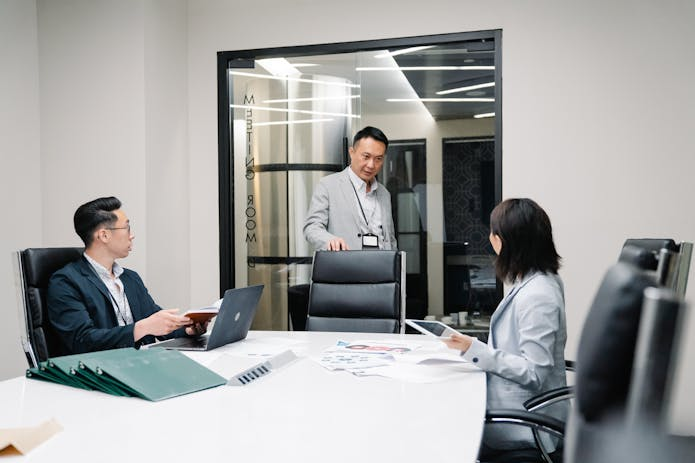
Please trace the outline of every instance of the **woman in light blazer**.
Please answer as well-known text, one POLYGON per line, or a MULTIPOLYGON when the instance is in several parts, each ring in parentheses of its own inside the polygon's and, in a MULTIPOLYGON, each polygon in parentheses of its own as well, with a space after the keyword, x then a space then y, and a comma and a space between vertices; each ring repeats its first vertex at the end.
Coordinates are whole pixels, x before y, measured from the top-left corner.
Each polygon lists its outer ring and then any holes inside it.
MULTIPOLYGON (((492 210, 490 241, 496 254, 495 267, 498 278, 513 285, 491 317, 489 335, 487 344, 469 336, 458 334, 445 341, 449 347, 461 350, 463 357, 487 372, 487 409, 514 408, 523 410, 523 402, 533 396, 545 391, 566 385, 564 353, 566 337, 563 284, 557 273, 560 259, 553 242, 551 223, 545 211, 534 201, 523 198, 505 200, 492 210)), ((481 456, 490 456, 495 450, 534 447, 531 431, 519 426, 486 425, 481 446, 481 456)), ((547 409, 549 414, 564 421, 567 413, 566 404, 556 404, 554 410, 547 409)))

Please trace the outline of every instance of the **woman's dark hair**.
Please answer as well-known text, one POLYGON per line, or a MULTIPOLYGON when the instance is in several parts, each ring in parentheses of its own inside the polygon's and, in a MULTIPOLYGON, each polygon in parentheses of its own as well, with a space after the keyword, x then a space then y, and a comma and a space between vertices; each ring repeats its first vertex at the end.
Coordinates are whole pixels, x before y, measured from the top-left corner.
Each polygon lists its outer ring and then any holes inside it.
POLYGON ((527 198, 506 199, 492 210, 490 222, 492 234, 499 236, 502 242, 501 250, 495 261, 495 268, 497 276, 502 280, 511 281, 522 278, 531 272, 537 271, 556 274, 560 266, 560 257, 557 253, 552 236, 552 228, 548 215, 536 202, 527 198))
POLYGON ((114 197, 105 197, 90 201, 80 206, 76 211, 73 219, 75 231, 87 247, 91 245, 94 238, 94 232, 99 227, 104 224, 111 226, 115 224, 118 218, 113 211, 121 208, 121 201, 114 197))
POLYGON ((389 142, 385 134, 379 129, 371 126, 367 126, 362 129, 356 133, 353 139, 353 148, 357 145, 358 141, 364 138, 371 138, 384 144, 387 149, 389 142))

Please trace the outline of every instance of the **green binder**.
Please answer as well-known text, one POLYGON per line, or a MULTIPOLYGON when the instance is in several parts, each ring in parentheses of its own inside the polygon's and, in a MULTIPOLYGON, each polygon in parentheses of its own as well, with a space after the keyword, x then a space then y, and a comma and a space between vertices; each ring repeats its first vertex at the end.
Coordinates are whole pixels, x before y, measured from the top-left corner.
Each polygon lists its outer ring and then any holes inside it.
POLYGON ((59 357, 43 362, 39 367, 27 370, 27 378, 54 382, 84 389, 97 390, 117 396, 138 397, 153 401, 161 400, 226 384, 226 379, 194 361, 178 351, 155 348, 138 350, 130 348, 125 348, 59 357))
POLYGON ((27 378, 37 379, 45 381, 52 382, 85 389, 90 389, 77 380, 59 370, 53 368, 49 366, 49 362, 45 361, 40 363, 37 368, 31 368, 27 369, 26 374, 27 378))
POLYGON ((119 359, 115 358, 103 359, 98 362, 96 373, 124 384, 133 389, 139 397, 152 401, 157 401, 226 384, 226 379, 187 357, 179 351, 156 348, 143 350, 148 354, 135 355, 119 359))

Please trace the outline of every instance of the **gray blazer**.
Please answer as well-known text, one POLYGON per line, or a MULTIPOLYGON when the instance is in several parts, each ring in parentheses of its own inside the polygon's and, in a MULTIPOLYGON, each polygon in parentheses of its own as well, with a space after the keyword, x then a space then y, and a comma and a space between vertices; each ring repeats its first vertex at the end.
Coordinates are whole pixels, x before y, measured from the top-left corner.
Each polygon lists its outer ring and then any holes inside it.
MULTIPOLYGON (((566 379, 564 354, 566 339, 566 327, 563 283, 557 274, 531 273, 515 285, 500 303, 491 318, 488 344, 475 340, 463 357, 487 372, 487 405, 489 409, 510 408, 523 409, 522 403, 533 396, 545 391, 566 385, 566 379)), ((514 426, 486 428, 485 442, 494 444, 497 448, 518 447, 520 442, 532 442, 530 431, 514 426)), ((566 420, 567 404, 557 404, 543 412, 562 420, 566 420)))
MULTIPOLYGON (((327 249, 327 242, 337 237, 343 238, 351 250, 362 250, 362 240, 360 235, 369 231, 350 181, 348 167, 342 171, 323 177, 315 187, 303 229, 306 240, 317 250, 327 249)), ((391 210, 391 201, 389 191, 380 183, 376 192, 382 220, 384 249, 397 249, 395 233, 391 210)), ((378 240, 383 240, 381 235, 378 240)))

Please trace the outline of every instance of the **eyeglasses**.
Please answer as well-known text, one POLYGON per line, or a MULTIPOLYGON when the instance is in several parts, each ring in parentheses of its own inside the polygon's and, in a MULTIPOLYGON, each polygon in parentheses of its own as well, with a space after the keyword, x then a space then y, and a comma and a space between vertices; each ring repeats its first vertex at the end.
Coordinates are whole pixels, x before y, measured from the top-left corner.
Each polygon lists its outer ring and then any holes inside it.
POLYGON ((130 234, 131 229, 131 225, 129 224, 123 227, 107 227, 104 229, 111 230, 122 230, 120 229, 127 230, 130 234))

